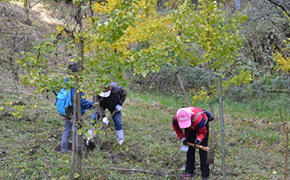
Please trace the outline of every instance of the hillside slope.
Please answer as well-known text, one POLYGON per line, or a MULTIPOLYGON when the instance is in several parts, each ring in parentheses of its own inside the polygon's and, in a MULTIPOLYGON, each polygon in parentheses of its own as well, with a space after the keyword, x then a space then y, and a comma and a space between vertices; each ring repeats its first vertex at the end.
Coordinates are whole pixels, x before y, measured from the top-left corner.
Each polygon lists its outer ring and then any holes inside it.
POLYGON ((0 44, 2 55, 3 60, 8 57, 13 57, 14 53, 18 53, 24 50, 29 50, 34 43, 39 42, 43 42, 46 34, 51 33, 55 31, 54 25, 62 22, 50 16, 45 9, 45 5, 40 6, 40 4, 34 7, 29 12, 29 18, 33 25, 28 25, 26 22, 27 18, 23 6, 19 5, 12 4, 5 2, 0 2, 0 11, 1 15, 0 28, 1 26, 0 33, 1 31, 0 38, 0 44))

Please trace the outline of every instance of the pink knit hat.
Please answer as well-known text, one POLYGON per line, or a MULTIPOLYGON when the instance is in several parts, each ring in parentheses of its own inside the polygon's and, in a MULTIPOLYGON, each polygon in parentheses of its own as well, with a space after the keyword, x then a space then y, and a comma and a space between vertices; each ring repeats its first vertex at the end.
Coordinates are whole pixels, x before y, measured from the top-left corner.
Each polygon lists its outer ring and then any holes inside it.
POLYGON ((182 108, 178 110, 176 116, 178 121, 179 127, 183 129, 183 128, 187 128, 191 126, 191 114, 186 108, 182 108))

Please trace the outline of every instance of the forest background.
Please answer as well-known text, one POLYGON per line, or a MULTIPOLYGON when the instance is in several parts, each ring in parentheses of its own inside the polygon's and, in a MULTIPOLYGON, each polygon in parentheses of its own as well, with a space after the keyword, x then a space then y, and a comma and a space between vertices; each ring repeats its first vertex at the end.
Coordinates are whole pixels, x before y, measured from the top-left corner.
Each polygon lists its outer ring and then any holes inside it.
MULTIPOLYGON (((290 79, 289 72, 289 30, 290 4, 286 0, 224 1, 142 1, 54 1, 28 1, 1 1, 0 38, 1 63, 0 88, 0 141, 0 178, 5 179, 178 179, 185 165, 185 153, 179 150, 180 143, 171 125, 173 116, 177 109, 186 105, 177 76, 181 77, 190 104, 207 109, 214 113, 216 120, 211 122, 210 147, 215 150, 215 162, 211 167, 211 179, 280 179, 288 179, 287 161, 289 150, 289 106, 290 79), (100 149, 87 149, 84 155, 76 153, 76 158, 58 151, 64 124, 54 107, 55 97, 51 90, 63 88, 62 80, 69 75, 71 84, 77 89, 85 89, 86 99, 93 100, 93 94, 101 92, 100 85, 115 80, 129 92, 123 108, 123 120, 126 143, 119 147, 115 142, 114 131, 112 124, 104 131, 99 131, 100 149), (222 150, 222 133, 217 74, 223 77, 223 106, 225 154, 222 150), (66 67, 74 61, 84 68, 80 73, 74 74, 67 72, 66 67), (225 156, 225 167, 222 163, 225 156)), ((75 120, 81 122, 86 136, 91 110, 82 118, 76 116, 75 120)), ((198 155, 196 158, 197 171, 194 178, 200 178, 198 155)))

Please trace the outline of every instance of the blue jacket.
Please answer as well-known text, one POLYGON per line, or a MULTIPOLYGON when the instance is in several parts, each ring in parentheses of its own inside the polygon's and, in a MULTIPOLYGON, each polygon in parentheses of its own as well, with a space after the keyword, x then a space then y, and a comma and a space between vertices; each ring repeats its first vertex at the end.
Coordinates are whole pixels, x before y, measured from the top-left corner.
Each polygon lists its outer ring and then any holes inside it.
MULTIPOLYGON (((83 98, 81 98, 81 103, 80 101, 81 105, 81 113, 84 114, 85 112, 85 110, 93 108, 93 106, 94 102, 89 101, 83 98)), ((72 100, 74 97, 74 88, 72 88, 71 90, 72 100)), ((81 97, 85 95, 85 93, 81 92, 81 97)))
MULTIPOLYGON (((81 112, 83 115, 87 109, 89 109, 93 108, 93 106, 94 102, 89 101, 83 98, 82 97, 83 95, 84 97, 85 93, 81 92, 81 112)), ((71 88, 71 94, 73 100, 74 97, 74 88, 71 88)), ((68 81, 69 81, 67 77, 65 77, 64 80, 65 82, 64 83, 68 81)), ((53 89, 53 93, 56 95, 57 94, 55 89, 54 91, 53 89)))

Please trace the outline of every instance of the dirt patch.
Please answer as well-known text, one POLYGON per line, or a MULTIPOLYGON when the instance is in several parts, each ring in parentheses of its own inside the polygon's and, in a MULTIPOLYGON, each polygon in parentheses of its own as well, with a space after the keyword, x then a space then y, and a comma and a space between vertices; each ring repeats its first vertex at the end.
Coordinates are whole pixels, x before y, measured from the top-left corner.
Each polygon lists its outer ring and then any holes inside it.
POLYGON ((141 162, 143 161, 142 149, 143 149, 142 145, 138 144, 134 144, 134 145, 130 147, 129 153, 127 155, 130 159, 134 161, 141 162))
MULTIPOLYGON (((114 142, 104 141, 105 142, 101 143, 100 149, 104 151, 108 151, 110 152, 113 147, 114 142)), ((98 146, 97 145, 95 142, 90 142, 87 146, 86 142, 84 142, 86 147, 86 151, 91 151, 96 150, 94 149, 98 146)), ((55 151, 60 151, 61 147, 61 144, 59 144, 55 147, 55 151)), ((69 141, 68 150, 72 150, 72 143, 70 142, 69 141)))
POLYGON ((106 151, 111 151, 111 150, 113 146, 114 142, 106 141, 105 141, 101 144, 100 149, 106 151))
MULTIPOLYGON (((61 149, 61 144, 60 144, 55 147, 55 151, 60 151, 61 149)), ((68 145, 68 150, 70 150, 71 152, 72 148, 72 143, 70 141, 68 145)))
POLYGON ((112 154, 111 157, 114 164, 119 164, 123 162, 124 162, 124 161, 126 157, 125 155, 121 154, 112 154))
MULTIPOLYGON (((91 142, 87 145, 85 141, 84 142, 86 152, 93 151, 96 147, 96 145, 92 143, 91 142)), ((60 151, 61 149, 61 144, 59 144, 55 147, 55 151, 60 151)), ((68 150, 70 150, 71 152, 72 148, 72 142, 69 142, 68 146, 68 150)))

